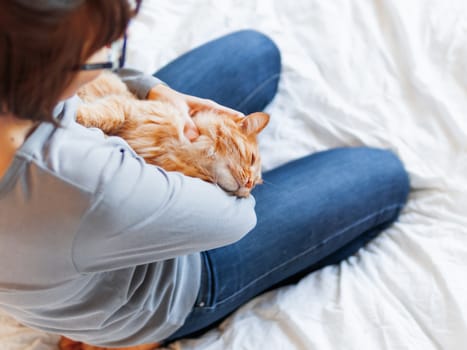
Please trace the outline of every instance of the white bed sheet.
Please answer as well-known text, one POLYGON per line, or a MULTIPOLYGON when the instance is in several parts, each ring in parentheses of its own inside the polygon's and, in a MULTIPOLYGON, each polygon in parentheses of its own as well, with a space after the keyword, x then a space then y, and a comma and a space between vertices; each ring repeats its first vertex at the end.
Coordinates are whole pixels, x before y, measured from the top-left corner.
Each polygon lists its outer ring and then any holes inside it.
MULTIPOLYGON (((338 146, 365 145, 392 149, 402 158, 410 174, 412 191, 409 202, 399 221, 357 254, 339 265, 329 267, 305 277, 299 284, 268 293, 247 304, 216 329, 198 339, 178 342, 174 347, 188 350, 203 349, 424 349, 467 349, 467 98, 467 2, 463 0, 293 0, 144 0, 141 14, 131 27, 130 64, 149 73, 191 48, 208 40, 237 29, 254 28, 271 36, 282 50, 283 74, 278 95, 268 108, 273 120, 260 139, 265 170, 313 152, 338 146)), ((0 348, 7 350, 55 350, 57 337, 21 327, 5 315, 0 320, 0 348)))

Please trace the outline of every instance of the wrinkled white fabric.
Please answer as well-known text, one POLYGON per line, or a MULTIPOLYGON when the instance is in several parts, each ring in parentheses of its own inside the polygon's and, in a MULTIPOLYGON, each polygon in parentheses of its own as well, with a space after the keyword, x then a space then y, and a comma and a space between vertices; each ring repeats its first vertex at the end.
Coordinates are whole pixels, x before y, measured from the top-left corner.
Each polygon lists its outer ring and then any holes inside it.
MULTIPOLYGON (((297 284, 271 292, 248 303, 216 329, 195 340, 178 342, 177 346, 185 350, 266 349, 421 349, 465 349, 467 345, 467 139, 467 2, 463 0, 335 0, 331 1, 311 0, 144 0, 141 14, 131 26, 130 65, 150 73, 192 47, 236 29, 255 28, 271 36, 282 50, 283 74, 278 95, 268 108, 273 120, 260 138, 265 170, 318 150, 347 145, 365 145, 392 149, 402 158, 411 177, 412 190, 409 202, 399 221, 357 254, 338 266, 331 266, 310 275, 297 284)), ((54 337, 19 327, 6 316, 0 319, 0 348, 8 350, 55 350, 54 337)))

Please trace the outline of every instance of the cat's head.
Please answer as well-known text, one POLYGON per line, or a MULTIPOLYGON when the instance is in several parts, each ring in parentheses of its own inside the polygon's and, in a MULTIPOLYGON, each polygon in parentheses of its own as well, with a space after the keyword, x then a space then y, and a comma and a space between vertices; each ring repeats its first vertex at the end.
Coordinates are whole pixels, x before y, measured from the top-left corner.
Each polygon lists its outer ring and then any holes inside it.
POLYGON ((247 197, 254 186, 261 183, 261 162, 258 149, 257 136, 269 122, 269 115, 261 112, 244 116, 208 111, 199 112, 192 117, 199 131, 199 137, 189 141, 184 135, 184 118, 178 110, 169 104, 158 101, 142 101, 132 103, 137 109, 133 118, 127 120, 124 126, 118 131, 118 135, 124 138, 138 154, 142 156, 149 163, 160 166, 166 170, 180 172, 188 176, 195 177, 217 184, 227 192, 240 197, 247 197))
POLYGON ((258 148, 257 136, 269 122, 269 115, 261 112, 251 114, 244 117, 212 112, 202 112, 195 115, 193 119, 199 130, 200 136, 191 142, 192 149, 197 153, 198 169, 205 169, 205 179, 217 184, 226 191, 240 197, 247 197, 255 185, 262 183, 261 174, 261 161, 258 148))

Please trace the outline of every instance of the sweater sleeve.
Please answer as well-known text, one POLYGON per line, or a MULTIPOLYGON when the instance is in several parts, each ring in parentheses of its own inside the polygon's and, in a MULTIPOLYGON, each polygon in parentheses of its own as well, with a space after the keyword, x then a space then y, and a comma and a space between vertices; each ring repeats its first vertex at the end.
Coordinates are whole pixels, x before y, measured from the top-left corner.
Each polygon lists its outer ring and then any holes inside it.
POLYGON ((242 199, 228 195, 217 186, 195 178, 188 177, 176 172, 167 172, 158 167, 147 164, 128 147, 114 147, 110 149, 97 149, 93 151, 99 160, 96 162, 92 160, 93 156, 88 156, 82 167, 104 164, 99 171, 99 186, 93 203, 83 218, 79 229, 75 236, 72 252, 75 266, 79 272, 90 272, 116 269, 173 258, 179 256, 227 245, 240 239, 256 225, 253 197, 242 199))
POLYGON ((150 89, 158 84, 166 84, 152 75, 145 74, 137 70, 128 68, 123 68, 116 71, 116 73, 122 80, 127 86, 130 91, 140 99, 146 99, 150 89))

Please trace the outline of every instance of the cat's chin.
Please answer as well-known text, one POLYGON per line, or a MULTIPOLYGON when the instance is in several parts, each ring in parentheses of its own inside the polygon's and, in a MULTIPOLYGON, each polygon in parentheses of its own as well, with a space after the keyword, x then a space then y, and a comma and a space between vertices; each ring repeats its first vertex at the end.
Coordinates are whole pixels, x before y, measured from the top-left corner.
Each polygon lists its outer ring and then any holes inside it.
POLYGON ((224 191, 233 196, 242 197, 240 198, 245 198, 249 196, 251 192, 251 189, 246 187, 241 186, 243 187, 237 186, 239 185, 234 186, 230 183, 218 183, 218 186, 224 190, 224 191), (237 187, 234 189, 232 187, 237 187))

